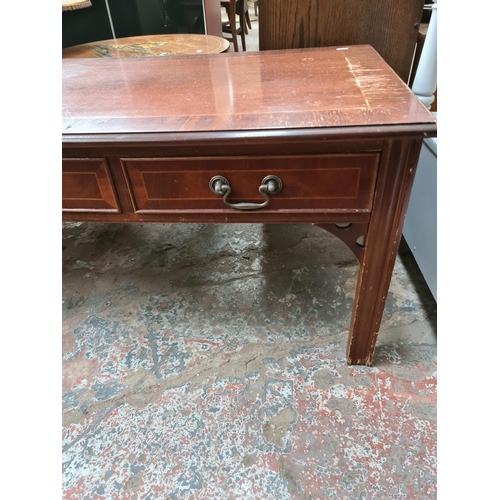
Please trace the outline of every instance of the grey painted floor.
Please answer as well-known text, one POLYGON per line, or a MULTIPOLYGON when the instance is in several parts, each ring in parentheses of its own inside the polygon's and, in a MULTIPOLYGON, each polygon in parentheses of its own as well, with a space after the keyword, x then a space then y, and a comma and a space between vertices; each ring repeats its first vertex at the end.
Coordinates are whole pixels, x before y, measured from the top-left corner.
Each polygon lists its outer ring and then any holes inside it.
POLYGON ((67 223, 63 229, 63 498, 156 499, 345 499, 436 498, 436 306, 409 254, 397 260, 373 367, 348 367, 345 362, 346 342, 358 266, 349 250, 329 233, 310 225, 99 224, 95 223, 67 223))

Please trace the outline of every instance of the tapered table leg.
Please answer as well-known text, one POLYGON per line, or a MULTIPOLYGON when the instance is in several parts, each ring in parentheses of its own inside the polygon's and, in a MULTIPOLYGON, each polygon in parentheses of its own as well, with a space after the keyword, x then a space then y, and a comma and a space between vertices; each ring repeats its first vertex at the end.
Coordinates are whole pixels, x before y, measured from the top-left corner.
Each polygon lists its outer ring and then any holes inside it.
POLYGON ((414 176, 422 140, 407 140, 388 141, 386 147, 382 153, 372 213, 365 242, 365 253, 360 265, 357 288, 353 306, 347 349, 347 364, 372 364, 376 342, 398 249, 414 176))

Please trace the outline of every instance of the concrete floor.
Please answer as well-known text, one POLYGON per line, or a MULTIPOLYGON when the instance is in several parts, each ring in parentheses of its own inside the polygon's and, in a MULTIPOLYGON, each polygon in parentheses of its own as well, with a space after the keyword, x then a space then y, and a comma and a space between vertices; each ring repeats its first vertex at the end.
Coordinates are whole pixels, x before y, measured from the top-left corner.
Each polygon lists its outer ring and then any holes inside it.
MULTIPOLYGON (((373 367, 348 367, 344 356, 358 266, 351 252, 332 235, 312 225, 212 225, 67 223, 63 225, 63 499, 181 500, 314 500, 437 499, 436 458, 436 306, 409 251, 403 247, 395 267, 373 367)), ((247 50, 258 50, 258 22, 253 21, 247 40, 247 50)))
POLYGON ((63 493, 64 499, 298 499, 436 499, 436 306, 408 252, 397 260, 373 367, 348 367, 345 363, 345 347, 358 266, 349 250, 332 235, 312 225, 248 225, 64 223, 63 227, 63 493))

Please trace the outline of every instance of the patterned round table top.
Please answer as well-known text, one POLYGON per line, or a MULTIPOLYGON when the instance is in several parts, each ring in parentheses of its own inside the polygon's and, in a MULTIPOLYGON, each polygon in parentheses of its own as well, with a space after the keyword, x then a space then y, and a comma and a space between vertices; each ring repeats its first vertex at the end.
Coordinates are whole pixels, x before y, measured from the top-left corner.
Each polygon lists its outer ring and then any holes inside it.
POLYGON ((203 54, 211 54, 225 52, 229 47, 229 42, 223 38, 210 35, 190 34, 164 34, 160 35, 151 35, 114 39, 92 42, 63 49, 62 58, 105 58, 146 57, 176 55, 203 54))

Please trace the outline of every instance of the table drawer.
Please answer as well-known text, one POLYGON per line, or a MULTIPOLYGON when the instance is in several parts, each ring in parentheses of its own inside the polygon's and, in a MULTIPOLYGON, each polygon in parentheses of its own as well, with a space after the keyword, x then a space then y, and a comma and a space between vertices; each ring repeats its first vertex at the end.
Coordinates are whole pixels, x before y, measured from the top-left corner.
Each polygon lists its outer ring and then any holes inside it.
POLYGON ((99 212, 110 212, 119 213, 121 210, 116 196, 114 187, 107 163, 104 158, 95 158, 87 159, 63 159, 62 164, 62 207, 64 212, 76 211, 99 212))
POLYGON ((177 158, 121 158, 122 163, 132 196, 136 213, 159 213, 172 211, 195 210, 232 211, 223 201, 223 197, 212 192, 209 185, 213 176, 222 176, 230 183, 231 191, 227 201, 232 204, 245 203, 261 204, 264 200, 258 191, 263 179, 270 175, 278 177, 282 183, 281 191, 269 197, 269 204, 260 210, 268 211, 306 209, 326 211, 351 210, 358 212, 370 212, 374 193, 379 156, 379 153, 315 155, 292 156, 177 158))

